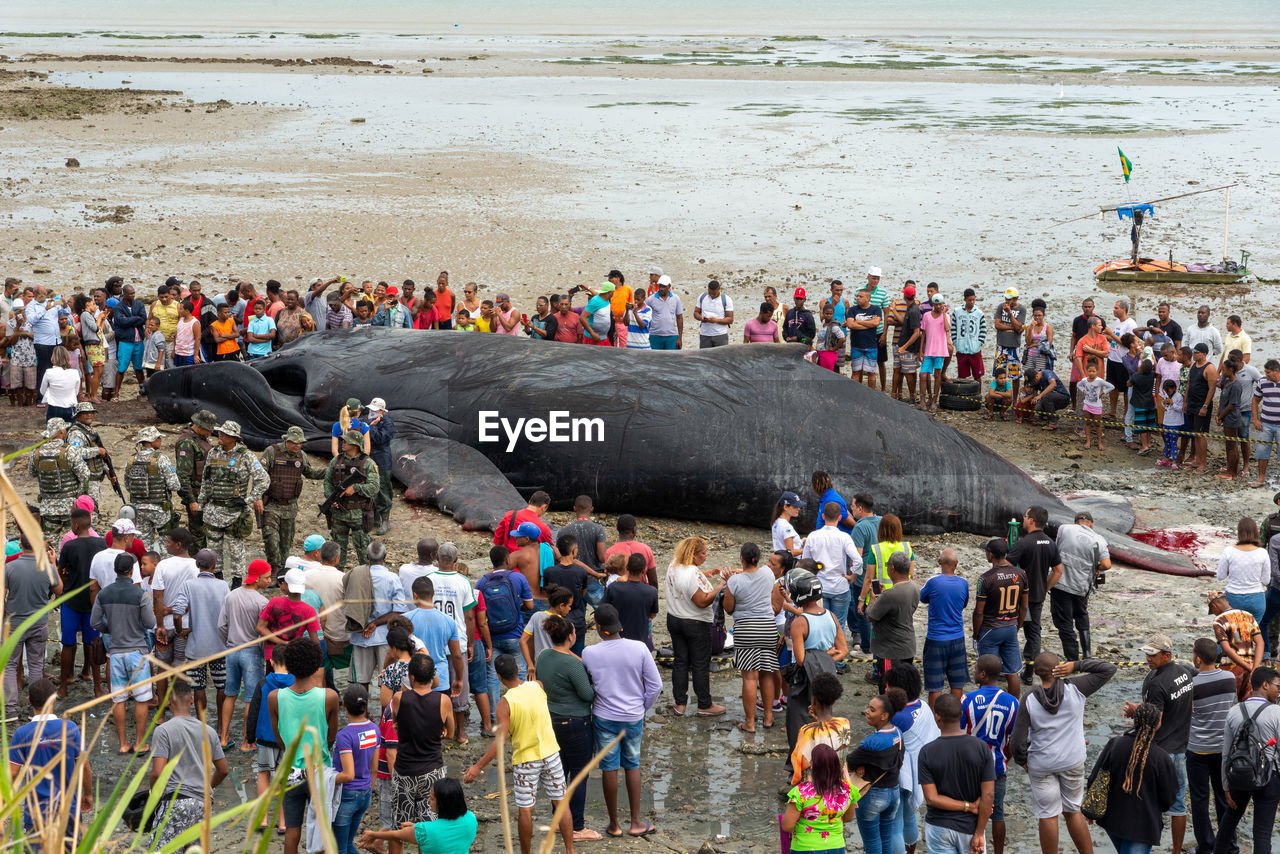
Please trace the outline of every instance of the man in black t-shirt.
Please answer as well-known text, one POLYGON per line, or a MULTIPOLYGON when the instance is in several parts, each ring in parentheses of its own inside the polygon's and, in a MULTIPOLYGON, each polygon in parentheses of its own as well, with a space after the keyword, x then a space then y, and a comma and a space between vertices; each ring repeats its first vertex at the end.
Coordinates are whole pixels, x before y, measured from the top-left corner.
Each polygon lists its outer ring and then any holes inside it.
POLYGON ((617 609, 624 639, 643 641, 652 651, 653 645, 650 628, 651 622, 658 614, 658 591, 646 582, 646 560, 644 554, 631 554, 628 559, 626 577, 619 579, 607 587, 601 604, 610 604, 617 609))
POLYGON ((921 309, 915 299, 916 293, 914 286, 908 285, 903 289, 904 305, 895 338, 895 355, 892 393, 895 399, 901 399, 902 379, 906 378, 908 390, 908 402, 916 404, 916 381, 920 366, 920 356, 923 339, 921 328, 921 309))
POLYGON ((923 790, 926 806, 924 839, 928 852, 970 852, 973 839, 982 840, 994 803, 995 773, 994 758, 991 748, 979 738, 964 733, 960 726, 962 703, 959 697, 944 693, 934 703, 934 716, 940 728, 940 736, 922 748, 918 760, 918 777, 923 790))
MULTIPOLYGON (((1165 635, 1153 635, 1141 649, 1145 656, 1149 670, 1142 685, 1142 701, 1156 706, 1161 712, 1160 725, 1156 733, 1154 743, 1169 753, 1174 762, 1178 783, 1178 793, 1173 805, 1166 814, 1170 816, 1173 851, 1181 851, 1187 822, 1185 800, 1187 788, 1186 754, 1189 742, 1194 694, 1193 682, 1197 671, 1191 666, 1173 661, 1171 638, 1165 635)), ((1139 704, 1130 701, 1125 703, 1123 710, 1124 717, 1132 717, 1139 704)))
POLYGON ((1034 504, 1024 513, 1023 524, 1026 532, 1009 551, 1007 560, 1023 569, 1026 574, 1029 587, 1029 602, 1028 613, 1024 623, 1023 680, 1031 680, 1032 663, 1042 650, 1041 616, 1048 590, 1056 584, 1062 573, 1062 565, 1055 541, 1043 530, 1048 520, 1048 511, 1043 507, 1034 504))
POLYGON ((100 635, 89 625, 93 602, 89 589, 90 569, 94 556, 108 548, 105 539, 90 534, 91 514, 82 508, 74 508, 71 514, 71 530, 76 535, 63 546, 57 560, 57 568, 61 577, 65 592, 80 591, 60 607, 61 627, 61 680, 58 690, 58 697, 67 697, 67 686, 71 684, 78 636, 82 640, 84 651, 84 663, 80 678, 93 681, 94 697, 102 695, 103 677, 101 671, 101 662, 94 658, 93 645, 100 635))

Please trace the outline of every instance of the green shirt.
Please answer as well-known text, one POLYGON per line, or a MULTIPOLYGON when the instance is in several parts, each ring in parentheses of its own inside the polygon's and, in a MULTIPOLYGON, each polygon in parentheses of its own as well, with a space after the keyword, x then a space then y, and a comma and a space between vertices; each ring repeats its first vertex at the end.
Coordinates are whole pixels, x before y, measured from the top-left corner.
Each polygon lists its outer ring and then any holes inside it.
POLYGON ((541 650, 535 661, 536 677, 542 684, 547 696, 547 707, 552 714, 568 717, 590 717, 595 694, 585 667, 577 656, 560 652, 552 648, 541 650))
POLYGON ((320 753, 319 761, 325 766, 332 765, 328 741, 327 718, 325 706, 325 688, 315 687, 302 694, 297 693, 290 687, 276 691, 277 702, 278 729, 284 746, 301 736, 292 767, 301 770, 306 768, 306 751, 309 744, 313 753, 319 747, 320 753))
POLYGON ((805 781, 790 790, 787 797, 789 807, 794 805, 801 815, 791 834, 791 851, 816 851, 843 850, 845 846, 843 831, 843 815, 850 805, 857 801, 857 791, 849 789, 848 784, 844 783, 844 793, 832 803, 816 793, 811 782, 805 781))
POLYGON ((473 812, 469 811, 457 819, 437 819, 436 821, 415 823, 414 828, 415 841, 423 854, 468 854, 477 833, 477 818, 473 812))

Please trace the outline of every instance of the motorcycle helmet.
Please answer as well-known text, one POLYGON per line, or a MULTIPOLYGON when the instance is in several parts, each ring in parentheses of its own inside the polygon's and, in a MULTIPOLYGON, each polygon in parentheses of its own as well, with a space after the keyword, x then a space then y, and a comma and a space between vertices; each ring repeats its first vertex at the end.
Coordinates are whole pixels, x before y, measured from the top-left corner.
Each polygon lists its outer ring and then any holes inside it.
POLYGON ((815 574, 801 569, 793 569, 786 575, 786 589, 794 605, 802 606, 822 598, 822 584, 815 574))

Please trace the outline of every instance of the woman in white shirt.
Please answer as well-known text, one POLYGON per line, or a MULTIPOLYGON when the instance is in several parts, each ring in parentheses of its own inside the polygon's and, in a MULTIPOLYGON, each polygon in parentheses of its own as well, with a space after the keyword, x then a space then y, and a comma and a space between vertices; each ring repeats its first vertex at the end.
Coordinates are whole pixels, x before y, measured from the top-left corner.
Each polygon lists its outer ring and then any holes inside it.
POLYGON ((774 508, 771 526, 772 534, 772 551, 786 550, 798 558, 803 552, 803 540, 792 525, 791 520, 796 518, 805 505, 796 493, 789 491, 783 493, 774 508))
POLYGON ((81 384, 81 376, 78 370, 71 368, 69 355, 65 347, 60 345, 54 348, 51 358, 51 367, 47 369, 40 385, 41 400, 46 406, 46 420, 58 417, 70 422, 74 421, 75 411, 81 384))
POLYGON ((1237 525, 1237 544, 1226 548, 1220 558, 1217 571, 1217 579, 1226 581, 1225 594, 1231 608, 1247 611, 1261 624, 1265 611, 1266 592, 1270 579, 1270 561, 1266 551, 1260 545, 1260 534, 1256 523, 1251 517, 1243 517, 1237 525))
POLYGON ((715 597, 726 586, 722 571, 713 571, 710 578, 700 568, 708 556, 707 543, 699 537, 687 537, 677 544, 672 562, 665 575, 665 600, 667 612, 667 625, 674 653, 671 680, 674 712, 685 715, 689 678, 691 670, 699 716, 717 716, 725 713, 725 707, 712 702, 710 686, 711 630, 715 597))

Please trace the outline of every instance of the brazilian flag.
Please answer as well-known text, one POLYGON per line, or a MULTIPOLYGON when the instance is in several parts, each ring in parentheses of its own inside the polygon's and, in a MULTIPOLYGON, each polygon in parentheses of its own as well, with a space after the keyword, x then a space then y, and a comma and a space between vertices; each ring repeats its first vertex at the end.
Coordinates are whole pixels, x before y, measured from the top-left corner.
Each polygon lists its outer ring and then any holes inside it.
POLYGON ((1125 183, 1129 182, 1133 166, 1132 162, 1127 158, 1121 149, 1117 148, 1119 154, 1122 171, 1125 183))

